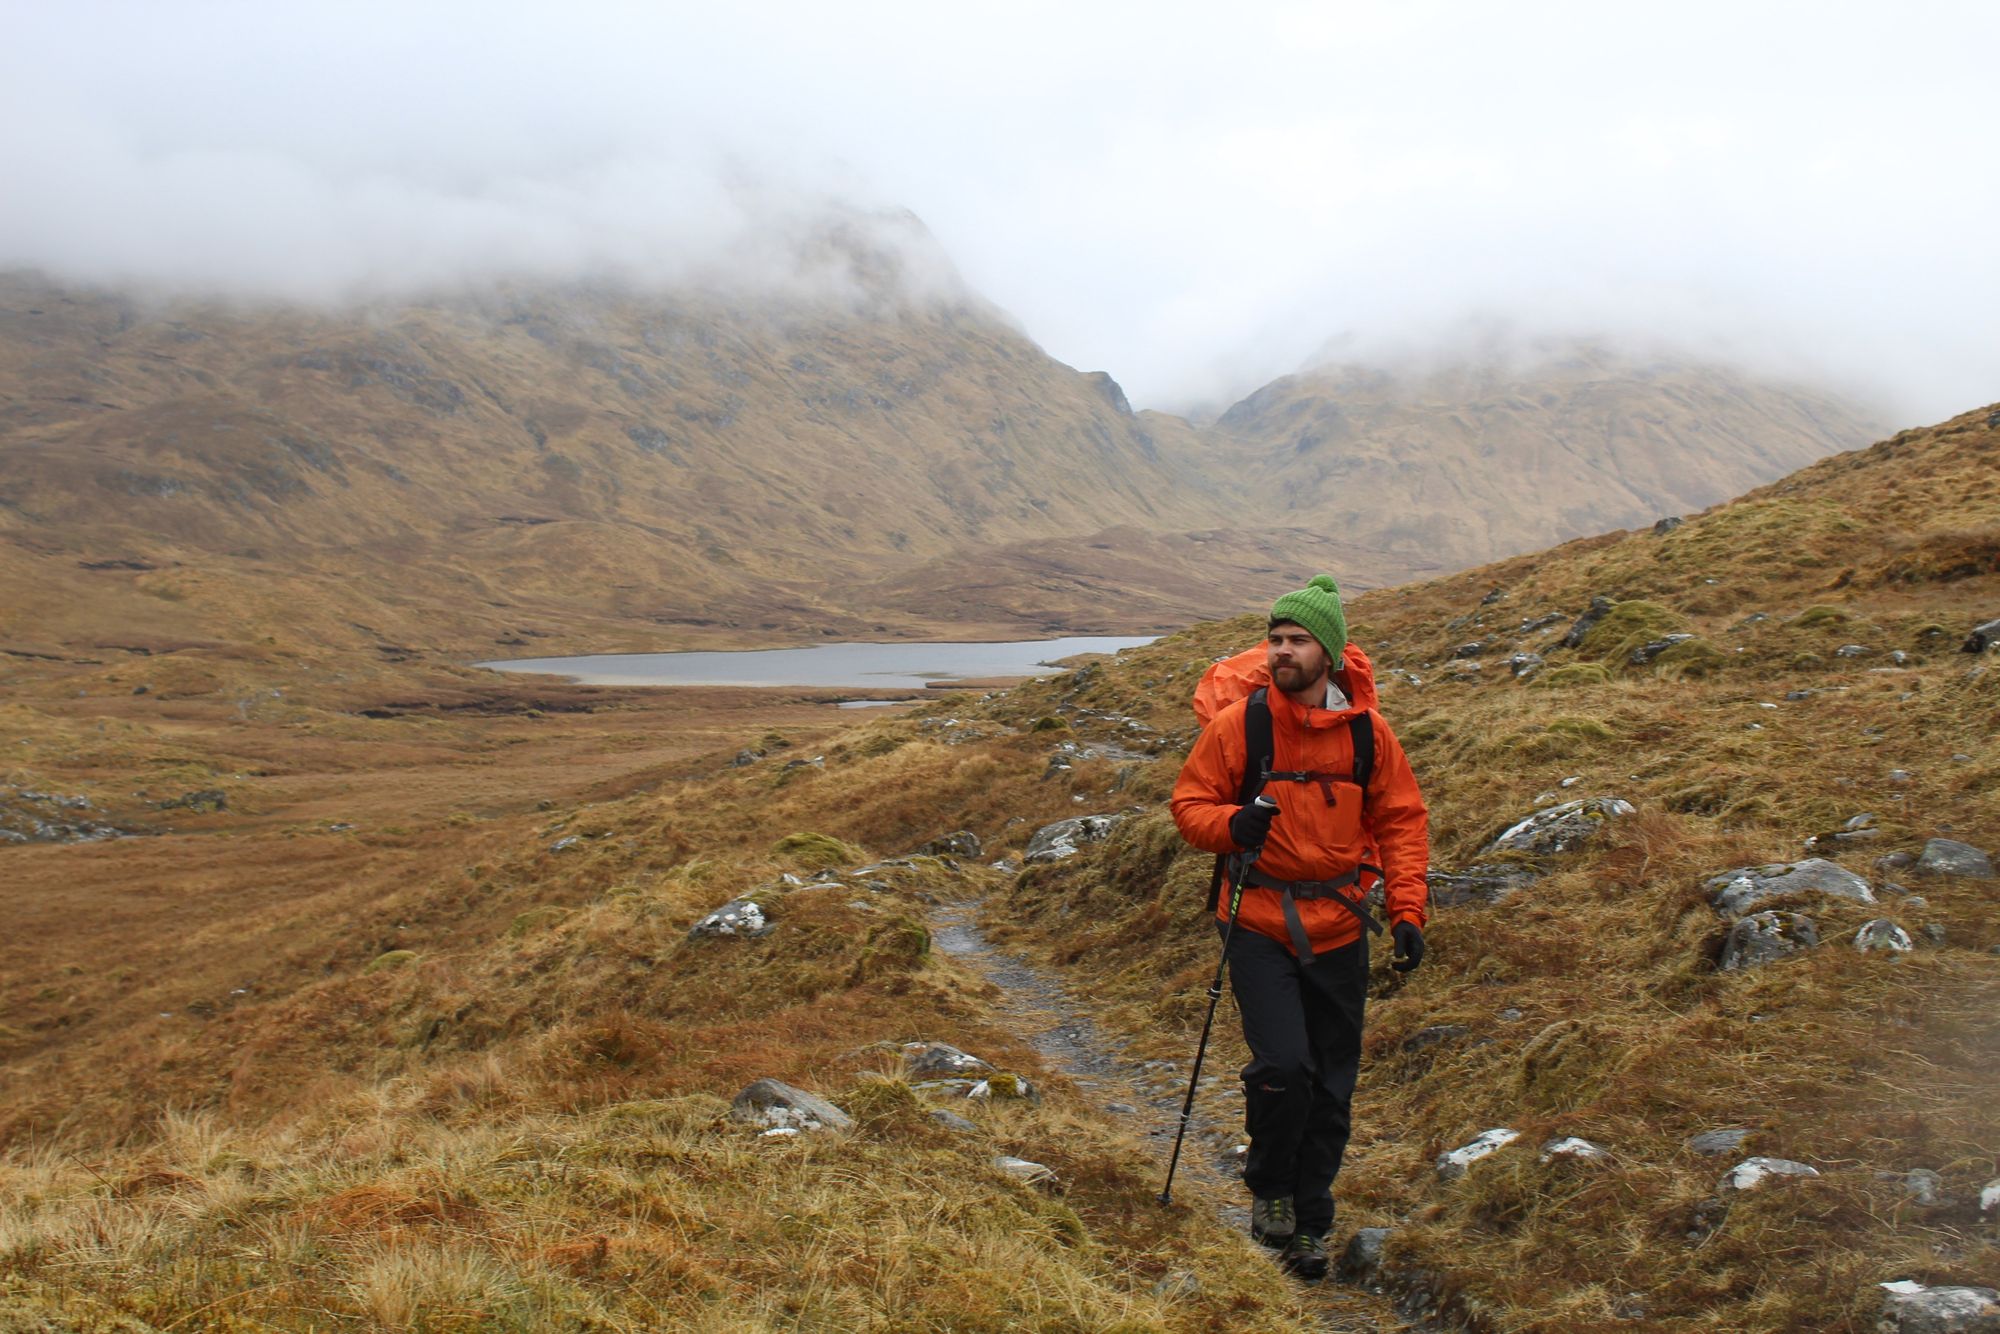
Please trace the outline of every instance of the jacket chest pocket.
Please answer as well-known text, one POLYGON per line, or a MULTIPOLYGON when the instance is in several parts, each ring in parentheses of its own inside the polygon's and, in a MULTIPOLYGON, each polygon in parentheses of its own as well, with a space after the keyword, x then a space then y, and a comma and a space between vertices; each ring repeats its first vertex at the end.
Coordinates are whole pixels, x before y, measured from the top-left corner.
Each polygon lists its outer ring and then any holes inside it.
POLYGON ((1285 783, 1280 800, 1282 813, 1278 824, 1289 824, 1288 832, 1303 853, 1310 847, 1331 850, 1342 850, 1355 848, 1362 839, 1363 789, 1344 777, 1315 777, 1285 783))

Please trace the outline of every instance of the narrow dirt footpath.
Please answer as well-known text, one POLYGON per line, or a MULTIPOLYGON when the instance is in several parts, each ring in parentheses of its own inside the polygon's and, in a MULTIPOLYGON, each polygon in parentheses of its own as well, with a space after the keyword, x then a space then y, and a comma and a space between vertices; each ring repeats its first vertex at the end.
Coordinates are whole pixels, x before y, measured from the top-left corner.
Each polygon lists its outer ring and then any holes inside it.
MULTIPOLYGON (((991 945, 977 923, 983 900, 971 899, 938 905, 930 914, 935 947, 972 968, 1003 991, 1001 1007, 1050 1067, 1091 1096, 1106 1119, 1153 1142, 1163 1182, 1194 1053, 1186 1063, 1133 1060, 1124 1054, 1122 1041, 1097 1027, 1085 1003, 1071 995, 1051 973, 991 945)), ((1245 1255, 1269 1263, 1270 1253, 1247 1240, 1248 1209, 1238 1175, 1236 1147, 1240 1146, 1241 1093, 1233 1072, 1205 1065, 1175 1179, 1174 1198, 1211 1209, 1231 1227, 1245 1234, 1245 1255)), ((1330 1279, 1313 1290, 1321 1312, 1321 1327, 1344 1334, 1387 1334, 1415 1329, 1396 1313, 1387 1298, 1339 1285, 1330 1279)), ((1232 1008, 1217 1013, 1217 1024, 1234 1021, 1232 1008)))

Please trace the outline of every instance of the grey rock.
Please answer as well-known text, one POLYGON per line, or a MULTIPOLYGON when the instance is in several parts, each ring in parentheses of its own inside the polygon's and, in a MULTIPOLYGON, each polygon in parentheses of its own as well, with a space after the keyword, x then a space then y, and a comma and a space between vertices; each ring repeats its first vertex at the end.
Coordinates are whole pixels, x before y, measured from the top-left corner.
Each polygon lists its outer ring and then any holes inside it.
POLYGON ((1930 874, 1979 879, 1991 879, 1995 876, 1991 861, 1985 852, 1968 844, 1941 838, 1933 838, 1927 841, 1916 863, 1918 869, 1930 874))
POLYGON ((1850 659, 1868 655, 1872 650, 1866 646, 1858 644, 1848 644, 1842 646, 1835 651, 1836 658, 1850 659))
POLYGON ((1401 1049, 1405 1052, 1417 1052, 1467 1035, 1470 1029, 1461 1023, 1423 1027, 1402 1042, 1401 1049))
POLYGON ((1807 896, 1834 897, 1872 905, 1876 901, 1865 879, 1828 860, 1814 858, 1796 862, 1733 869, 1710 877, 1705 884, 1718 911, 1731 916, 1741 916, 1770 901, 1807 896))
POLYGON ((1449 907, 1472 903, 1497 903, 1538 879, 1534 872, 1523 867, 1506 865, 1485 866, 1475 865, 1458 872, 1431 872, 1428 877, 1429 901, 1432 907, 1449 907))
POLYGON ((1512 1023, 1521 1021, 1525 1017, 1524 1012, 1517 1008, 1509 1007, 1499 1012, 1498 1018, 1504 1022, 1512 1023))
POLYGON ((1522 680, 1530 679, 1540 671, 1546 662, 1540 654, 1525 652, 1512 655, 1508 660, 1508 664, 1514 678, 1522 680))
POLYGON ((747 749, 743 749, 738 752, 731 762, 733 767, 746 767, 756 762, 761 756, 759 752, 747 749))
POLYGON ((1963 1286, 1926 1286, 1907 1279, 1881 1284, 1882 1304, 1875 1328, 1878 1334, 2000 1334, 2000 1289, 1963 1286))
POLYGON ((964 1094, 968 1100, 1018 1099, 1039 1102, 1039 1094, 1033 1085, 1026 1079, 1014 1074, 1003 1074, 976 1081, 964 1094))
POLYGON ((1508 1128, 1496 1128, 1485 1131, 1464 1145, 1439 1155, 1435 1162, 1435 1170, 1441 1180, 1450 1181, 1464 1177, 1472 1164, 1489 1156, 1519 1138, 1519 1132, 1508 1128))
POLYGON ((1730 1127, 1700 1133, 1687 1141, 1687 1147, 1693 1152, 1706 1156, 1717 1156, 1737 1152, 1753 1132, 1749 1127, 1730 1127))
POLYGON ((1982 1188, 1978 1198, 1978 1207, 1981 1217, 1990 1221, 2000 1218, 2000 1177, 1989 1182, 1982 1188))
POLYGON ((1568 1136, 1550 1140, 1542 1146, 1539 1161, 1545 1163, 1560 1159, 1584 1162, 1609 1162, 1612 1155, 1600 1146, 1580 1137, 1568 1136))
POLYGON ((979 1129, 977 1124, 951 1111, 941 1109, 930 1112, 930 1119, 947 1129, 962 1133, 976 1133, 979 1129))
POLYGON ((1801 1178, 1818 1176, 1820 1172, 1810 1166, 1796 1161, 1770 1157, 1752 1157, 1736 1165, 1720 1180, 1719 1189, 1724 1192, 1754 1190, 1779 1177, 1801 1178))
POLYGON ((1023 861, 1030 864, 1055 862, 1075 855, 1086 845, 1102 841, 1125 817, 1121 815, 1098 815, 1080 817, 1056 822, 1039 828, 1030 840, 1023 861))
POLYGON ((155 803, 157 809, 185 809, 196 813, 217 812, 227 809, 227 797, 225 792, 219 789, 205 789, 184 794, 180 797, 155 803))
POLYGON ((1905 930, 1888 918, 1877 918, 1865 924, 1858 932, 1854 942, 1855 948, 1862 953, 1885 952, 1895 954, 1910 953, 1914 947, 1912 940, 1905 930))
POLYGON ((920 1043, 905 1043, 902 1049, 906 1074, 913 1079, 960 1076, 989 1071, 993 1068, 985 1061, 944 1043, 920 1043))
POLYGON ((1941 947, 1945 945, 1947 938, 1946 928, 1942 925, 1935 923, 1927 923, 1921 929, 1922 933, 1928 942, 1935 947, 1941 947))
POLYGON ((814 1130, 826 1129, 843 1130, 851 1129, 854 1123, 844 1112, 827 1100, 774 1079, 759 1079, 747 1086, 732 1101, 731 1116, 734 1120, 769 1126, 814 1130))
POLYGON ((1678 516, 1670 516, 1658 520, 1652 527, 1651 532, 1657 536, 1662 536, 1675 530, 1684 524, 1684 519, 1678 516))
POLYGON ((1942 1205, 1945 1201, 1943 1190, 1943 1180, 1940 1174, 1932 1169, 1916 1168, 1902 1174, 1901 1179, 1906 1194, 1917 1205, 1928 1208, 1942 1205))
POLYGON ((1518 633, 1527 633, 1543 629, 1547 627, 1569 619, 1565 614, 1558 612, 1552 612, 1539 617, 1523 620, 1518 627, 1518 633))
POLYGON ((2000 644, 2000 617, 1974 627, 1966 641, 1962 646, 1962 651, 1970 653, 1982 653, 1996 644, 2000 644))
POLYGON ((775 929, 761 905, 754 899, 746 897, 732 900, 702 918, 691 927, 688 934, 690 938, 717 937, 761 937, 775 929))
POLYGON ((1887 776, 1889 782, 1899 786, 1908 784, 1911 780, 1911 774, 1906 770, 1898 768, 1890 770, 1887 776))
POLYGON ((993 1160, 995 1166, 1010 1176, 1031 1184, 1050 1182, 1056 1180, 1056 1173, 1046 1165, 1008 1155, 996 1155, 993 1160))
POLYGON ((1634 649, 1627 660, 1633 665, 1643 665, 1651 662, 1669 649, 1681 643, 1687 642, 1695 638, 1693 634, 1679 633, 1668 635, 1634 649))
POLYGON ((1579 647, 1591 629, 1609 613, 1614 604, 1608 597, 1596 596, 1591 601, 1587 609, 1576 620, 1562 641, 1563 647, 1574 648, 1579 647))
POLYGON ((1786 701, 1795 702, 1801 701, 1811 698, 1816 692, 1809 689, 1800 689, 1787 692, 1784 697, 1786 701))
POLYGON ((980 858, 982 851, 981 841, 973 832, 961 830, 931 839, 918 849, 919 855, 950 857, 970 860, 980 858))
POLYGON ((1196 1275, 1186 1270, 1173 1270, 1154 1283, 1151 1289, 1153 1296, 1164 1300, 1171 1301, 1199 1296, 1204 1289, 1196 1275))
POLYGON ((1463 659, 1476 658, 1485 652, 1488 645, 1482 641, 1473 641, 1457 646, 1449 656, 1453 659, 1463 659))
POLYGON ((1597 797, 1571 801, 1539 811, 1508 828, 1484 848, 1482 855, 1511 851, 1537 856, 1551 855, 1568 851, 1597 837, 1610 819, 1632 815, 1636 810, 1630 803, 1615 797, 1597 797))
POLYGON ((1368 1287, 1376 1285, 1379 1280, 1387 1241, 1392 1234, 1391 1228, 1360 1228, 1350 1240, 1337 1262, 1336 1277, 1340 1282, 1368 1287))
POLYGON ((582 841, 581 836, 572 835, 561 838, 549 847, 551 852, 563 852, 579 846, 582 841))
POLYGON ((1888 872, 1906 869, 1915 864, 1915 855, 1904 851, 1895 851, 1877 858, 1874 864, 1878 871, 1888 872))
POLYGON ((1731 927, 1718 960, 1718 969, 1732 971, 1766 964, 1811 949, 1818 944, 1817 928, 1811 919, 1799 914, 1773 911, 1762 911, 1740 919, 1731 927))

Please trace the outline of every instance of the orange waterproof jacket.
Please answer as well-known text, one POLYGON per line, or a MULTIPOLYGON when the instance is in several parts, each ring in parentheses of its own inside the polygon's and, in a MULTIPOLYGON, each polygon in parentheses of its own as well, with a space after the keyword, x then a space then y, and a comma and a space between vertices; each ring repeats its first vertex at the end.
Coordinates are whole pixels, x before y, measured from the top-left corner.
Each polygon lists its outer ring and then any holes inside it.
MULTIPOLYGON (((1376 752, 1365 798, 1353 783, 1332 783, 1332 806, 1317 784, 1278 782, 1265 790, 1280 808, 1256 867, 1271 877, 1286 881, 1337 880, 1366 860, 1384 868, 1389 921, 1409 921, 1421 928, 1427 921, 1428 813, 1404 750, 1375 707, 1378 697, 1369 659, 1350 642, 1335 680, 1351 701, 1349 709, 1303 708, 1273 686, 1266 694, 1272 716, 1274 771, 1315 771, 1351 775, 1354 761, 1349 722, 1361 710, 1370 712, 1376 752)), ((1209 718, 1176 782, 1170 809, 1183 836, 1197 848, 1220 855, 1242 851, 1229 837, 1228 824, 1236 809, 1246 759, 1245 698, 1238 698, 1209 718)), ((1304 899, 1295 904, 1315 954, 1353 942, 1363 928, 1350 910, 1324 899, 1304 899)), ((1254 885, 1244 890, 1238 924, 1290 945, 1280 891, 1254 885)), ((1220 664, 1213 670, 1225 694, 1256 674, 1268 685, 1261 646, 1220 664)), ((1226 920, 1230 895, 1226 890, 1217 906, 1217 917, 1226 920)), ((1197 711, 1215 702, 1197 690, 1197 711)))

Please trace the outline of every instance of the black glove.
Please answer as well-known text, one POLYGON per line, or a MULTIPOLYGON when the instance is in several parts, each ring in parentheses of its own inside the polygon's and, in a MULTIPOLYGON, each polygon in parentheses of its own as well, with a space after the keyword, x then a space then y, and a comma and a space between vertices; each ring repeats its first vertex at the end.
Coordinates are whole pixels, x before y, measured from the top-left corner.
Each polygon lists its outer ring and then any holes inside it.
POLYGON ((1422 962, 1425 952, 1425 942, 1421 929, 1413 923, 1406 921, 1396 922, 1392 929, 1395 957, 1391 965, 1396 971, 1406 973, 1416 969, 1422 962))
POLYGON ((1228 829, 1231 839, 1240 850, 1248 851, 1261 847, 1268 836, 1271 824, 1279 812, 1276 805, 1255 802, 1239 807, 1230 819, 1228 829))

